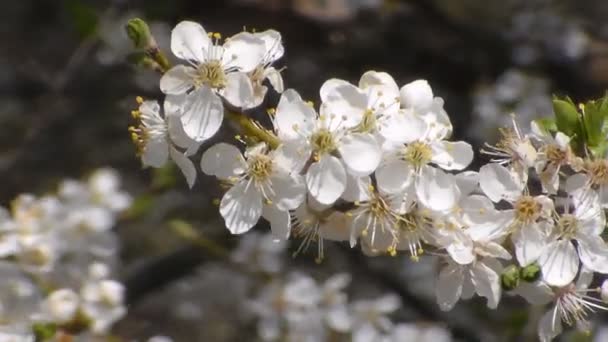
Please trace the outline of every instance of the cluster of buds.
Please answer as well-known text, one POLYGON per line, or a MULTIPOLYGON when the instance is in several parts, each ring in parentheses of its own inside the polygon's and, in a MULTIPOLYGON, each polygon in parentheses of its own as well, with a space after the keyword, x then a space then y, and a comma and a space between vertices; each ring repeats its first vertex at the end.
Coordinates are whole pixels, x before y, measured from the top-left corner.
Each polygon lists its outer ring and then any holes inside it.
POLYGON ((110 279, 111 267, 117 254, 118 242, 111 229, 117 221, 119 214, 131 204, 132 198, 121 189, 118 174, 109 168, 95 171, 85 182, 70 179, 62 182, 56 194, 39 197, 29 194, 20 195, 12 203, 10 210, 0 208, 0 272, 2 276, 0 283, 0 341, 44 341, 63 336, 73 336, 105 335, 113 323, 124 316, 126 311, 123 301, 124 288, 122 284, 110 279))
POLYGON ((217 177, 227 190, 219 203, 219 211, 232 235, 246 233, 262 218, 269 222, 274 239, 284 241, 293 236, 303 239, 299 251, 316 242, 319 262, 323 257, 323 240, 347 241, 369 255, 408 253, 414 261, 425 255, 438 259, 437 301, 441 309, 450 310, 460 298, 485 297, 489 308, 497 308, 504 290, 527 298, 531 289, 543 289, 555 306, 539 324, 539 338, 549 340, 561 332, 561 323, 584 325, 588 312, 606 307, 593 294, 602 292, 598 287, 587 290, 594 272, 608 274, 608 247, 600 235, 605 227, 605 209, 608 205, 608 160, 604 159, 606 149, 604 121, 608 101, 592 102, 578 110, 568 100, 554 100, 556 119, 533 122, 527 134, 516 124, 501 131, 502 139, 495 145, 486 145, 482 151, 491 160, 478 171, 465 171, 475 156, 469 143, 449 140, 453 128, 440 97, 436 97, 426 80, 416 80, 400 87, 387 72, 366 71, 356 85, 342 79, 329 79, 320 87, 320 106, 303 100, 294 89, 284 89, 280 74, 272 65, 283 53, 280 33, 271 30, 258 33, 241 32, 223 41, 218 33, 207 33, 198 23, 182 22, 173 29, 171 39, 173 53, 188 64, 171 67, 160 79, 160 89, 165 95, 162 107, 155 101, 141 101, 135 116, 141 124, 132 130, 144 165, 158 167, 170 158, 179 166, 191 187, 198 173, 191 159, 219 130, 226 116, 244 130, 235 139, 246 148, 223 142, 204 148, 199 166, 204 174, 217 177), (277 106, 268 110, 270 126, 266 127, 243 112, 261 105, 270 84, 281 95, 277 106))

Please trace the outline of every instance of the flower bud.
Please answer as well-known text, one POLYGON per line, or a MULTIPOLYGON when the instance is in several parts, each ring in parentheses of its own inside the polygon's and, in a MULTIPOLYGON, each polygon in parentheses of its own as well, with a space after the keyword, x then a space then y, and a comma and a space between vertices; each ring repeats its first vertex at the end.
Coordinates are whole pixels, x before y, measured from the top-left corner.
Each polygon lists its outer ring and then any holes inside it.
POLYGON ((511 265, 504 270, 501 275, 501 285, 504 290, 509 291, 515 289, 519 285, 520 275, 520 271, 516 265, 511 265))
POLYGON ((533 282, 539 279, 541 274, 539 265, 535 263, 534 263, 520 269, 520 278, 525 281, 528 282, 533 282))
POLYGON ((146 22, 138 18, 130 19, 125 27, 127 34, 137 49, 147 50, 157 48, 157 45, 155 40, 151 33, 149 28, 146 22))

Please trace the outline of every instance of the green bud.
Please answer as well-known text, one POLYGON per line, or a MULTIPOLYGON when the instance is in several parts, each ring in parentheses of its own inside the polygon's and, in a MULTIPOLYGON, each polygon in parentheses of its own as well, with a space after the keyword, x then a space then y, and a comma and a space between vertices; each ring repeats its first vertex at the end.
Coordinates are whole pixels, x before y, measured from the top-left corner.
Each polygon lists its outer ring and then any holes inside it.
POLYGON ((521 268, 520 273, 520 278, 525 281, 528 282, 533 282, 539 279, 541 274, 541 271, 539 265, 535 263, 532 264, 527 266, 523 268, 521 268))
POLYGON ((583 122, 586 134, 586 142, 588 146, 596 146, 605 141, 605 137, 603 130, 605 119, 608 115, 608 99, 605 97, 595 101, 589 101, 582 107, 583 113, 583 122))
POLYGON ((157 48, 156 42, 150 31, 149 27, 146 22, 138 18, 133 18, 135 19, 130 19, 125 27, 128 36, 133 43, 136 49, 147 50, 157 48))
POLYGON ((34 334, 36 341, 48 341, 52 339, 55 335, 57 331, 57 326, 52 323, 36 323, 32 326, 32 330, 34 334))
POLYGON ((520 273, 519 268, 515 265, 510 265, 509 267, 505 268, 501 275, 501 285, 504 290, 509 291, 515 289, 519 284, 520 277, 520 273))

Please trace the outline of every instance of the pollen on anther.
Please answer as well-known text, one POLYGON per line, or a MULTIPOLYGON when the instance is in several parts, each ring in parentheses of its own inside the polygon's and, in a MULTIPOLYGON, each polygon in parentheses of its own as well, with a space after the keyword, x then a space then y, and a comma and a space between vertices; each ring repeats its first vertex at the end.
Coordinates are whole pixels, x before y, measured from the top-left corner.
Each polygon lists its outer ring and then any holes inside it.
POLYGON ((212 200, 212 204, 216 206, 219 206, 220 202, 220 199, 219 198, 215 198, 212 200))
POLYGON ((144 100, 141 96, 137 96, 136 98, 136 102, 141 105, 142 103, 143 105, 144 100))

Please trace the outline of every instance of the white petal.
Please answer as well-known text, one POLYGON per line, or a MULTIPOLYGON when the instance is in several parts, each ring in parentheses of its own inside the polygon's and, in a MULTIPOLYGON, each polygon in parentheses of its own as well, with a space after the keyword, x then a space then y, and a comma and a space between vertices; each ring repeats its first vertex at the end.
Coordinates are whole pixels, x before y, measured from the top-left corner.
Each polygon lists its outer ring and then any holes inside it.
POLYGON ((357 177, 347 174, 347 183, 346 188, 344 192, 341 197, 343 199, 350 202, 365 201, 369 199, 370 191, 371 180, 369 176, 361 177, 357 177))
POLYGON ((228 230, 233 234, 241 234, 250 230, 258 221, 262 213, 263 208, 262 201, 262 195, 256 188, 253 183, 246 181, 241 181, 226 192, 220 203, 220 213, 224 219, 228 230))
POLYGON ((427 166, 423 168, 421 173, 416 180, 416 194, 420 202, 425 206, 433 210, 440 211, 445 211, 453 208, 457 201, 459 196, 458 190, 453 176, 437 168, 427 166))
POLYGON ((473 267, 471 271, 472 281, 475 287, 477 294, 483 297, 487 298, 487 306, 491 309, 496 309, 501 297, 501 293, 500 276, 491 268, 482 262, 477 262, 473 267))
POLYGON ((566 180, 565 191, 568 193, 572 193, 583 188, 585 188, 588 183, 589 179, 587 175, 580 173, 579 174, 575 174, 571 176, 566 180))
POLYGON ((513 202, 520 196, 524 186, 523 182, 518 181, 516 177, 506 168, 498 164, 493 163, 481 166, 479 173, 479 182, 482 190, 494 203, 504 199, 508 201, 513 202))
POLYGON ((540 342, 551 342, 556 337, 562 333, 562 324, 560 315, 555 313, 556 308, 552 306, 551 310, 548 310, 542 317, 538 325, 538 333, 540 342))
POLYGON ((461 170, 467 167, 473 159, 474 155, 471 145, 462 141, 453 142, 445 141, 440 141, 435 143, 431 146, 433 150, 432 162, 446 170, 461 170))
POLYGON ((393 101, 398 101, 399 94, 399 90, 398 86, 395 81, 391 75, 385 72, 367 71, 361 77, 358 84, 359 88, 366 90, 371 87, 374 91, 381 90, 384 94, 382 96, 389 100, 393 101))
POLYGON ((226 75, 226 85, 221 94, 232 106, 244 109, 249 109, 256 106, 253 85, 250 78, 244 72, 233 72, 226 75))
POLYGON ((235 146, 225 143, 219 143, 214 145, 205 151, 201 159, 201 169, 206 175, 215 176, 221 179, 228 179, 243 174, 246 170, 247 166, 246 162, 241 153, 235 146))
POLYGON ((473 250, 473 241, 462 231, 458 230, 451 233, 455 235, 452 240, 448 245, 446 249, 449 254, 456 263, 463 265, 469 264, 475 260, 475 254, 473 250))
POLYGON ((201 25, 197 23, 189 21, 182 21, 172 30, 171 37, 171 49, 174 54, 181 59, 200 62, 204 61, 205 54, 211 44, 210 38, 208 37, 207 33, 201 25))
POLYGON ((292 175, 282 172, 277 172, 272 175, 270 179, 275 196, 272 197, 272 201, 277 208, 284 211, 296 209, 299 205, 303 203, 306 197, 306 185, 302 176, 297 174, 292 175))
POLYGON ((346 172, 340 160, 333 156, 326 155, 321 158, 320 161, 312 164, 309 169, 306 175, 306 181, 309 192, 316 200, 322 204, 333 204, 342 194, 346 187, 346 172))
POLYGON ((397 112, 387 116, 378 122, 379 126, 379 132, 385 139, 399 143, 410 143, 423 138, 428 128, 426 122, 419 116, 410 110, 399 110, 397 112))
POLYGON ((284 48, 281 40, 281 34, 277 31, 271 29, 262 32, 258 32, 254 33, 255 37, 264 41, 266 53, 264 58, 266 63, 271 63, 279 59, 283 56, 284 52, 284 48))
POLYGON ((183 112, 181 119, 185 133, 192 139, 199 142, 205 141, 214 135, 219 129, 222 123, 224 114, 222 100, 207 87, 201 87, 186 96, 183 108, 183 112))
POLYGON ((163 93, 168 94, 173 94, 175 95, 184 94, 193 87, 193 79, 195 70, 189 66, 181 65, 176 65, 169 70, 161 77, 160 82, 160 89, 163 93))
POLYGON ((519 286, 510 292, 510 293, 518 295, 522 297, 529 303, 533 305, 545 305, 549 303, 553 300, 554 296, 553 291, 550 286, 543 282, 539 281, 531 283, 524 281, 520 281, 519 286))
POLYGON ((245 72, 253 71, 257 66, 262 64, 266 48, 264 41, 258 38, 254 34, 247 32, 241 32, 225 40, 227 41, 223 44, 224 52, 222 58, 222 64, 225 69, 231 68, 235 68, 240 71, 245 72))
POLYGON ((538 259, 546 245, 547 241, 546 237, 541 230, 538 224, 530 224, 522 225, 517 231, 512 234, 512 239, 515 246, 517 260, 522 267, 527 266, 538 259))
POLYGON ((412 180, 413 170, 409 167, 409 163, 402 160, 394 160, 379 166, 375 173, 379 190, 383 193, 388 194, 396 194, 405 190, 412 180))
POLYGON ((579 258, 575 248, 569 240, 558 240, 560 241, 555 241, 548 245, 545 250, 540 256, 538 260, 544 280, 549 284, 555 286, 565 286, 573 281, 578 271, 579 265, 579 258))
MULTIPOLYGON (((167 124, 171 141, 176 145, 181 148, 186 149, 186 156, 190 156, 196 153, 200 147, 201 143, 197 142, 192 139, 185 133, 181 119, 181 113, 175 114, 169 114, 167 111, 166 114, 167 124)), ((182 97, 186 96, 179 96, 182 97)))
POLYGON ((161 167, 167 162, 169 153, 168 149, 169 145, 165 139, 156 139, 148 141, 141 157, 143 166, 149 166, 157 168, 161 167))
POLYGON ((506 260, 510 260, 512 257, 508 250, 501 245, 492 241, 488 241, 481 244, 478 248, 477 253, 480 255, 485 257, 498 258, 506 260))
POLYGON ((446 265, 440 272, 436 284, 436 291, 437 303, 442 311, 448 311, 452 309, 462 294, 462 289, 464 278, 461 267, 456 265, 446 265))
POLYGON ((279 210, 276 206, 272 205, 266 205, 263 209, 262 216, 270 223, 272 235, 273 239, 279 241, 284 241, 288 240, 290 233, 291 221, 289 212, 284 210, 279 210))
POLYGON ((367 108, 367 97, 365 93, 355 86, 349 83, 342 83, 336 86, 334 80, 328 80, 323 85, 321 91, 323 101, 320 110, 320 114, 327 118, 328 125, 328 129, 332 131, 338 127, 350 128, 354 127, 360 123, 367 108), (331 91, 326 90, 331 87, 331 91))
POLYGON ((596 272, 607 274, 608 272, 608 247, 601 237, 596 237, 590 236, 585 238, 579 237, 578 242, 578 251, 580 259, 584 266, 596 272))
POLYGON ((276 110, 275 121, 275 128, 278 132, 279 137, 286 140, 299 139, 303 136, 309 136, 312 132, 314 128, 316 117, 316 113, 313 107, 305 103, 294 89, 287 89, 282 95, 276 110))
POLYGON ((197 174, 196 169, 192 161, 181 152, 177 151, 172 145, 169 150, 171 158, 176 164, 180 169, 185 177, 190 188, 192 188, 195 182, 197 174))
POLYGON ((276 92, 280 94, 284 92, 285 88, 284 82, 282 77, 281 72, 273 67, 269 67, 265 69, 264 74, 264 78, 268 80, 276 92))
POLYGON ((417 80, 403 86, 400 91, 402 106, 406 108, 410 107, 419 110, 428 108, 432 105, 433 99, 433 94, 432 90, 430 86, 426 80, 417 80))
POLYGON ((466 171, 456 174, 455 177, 458 187, 460 190, 461 196, 467 196, 471 193, 476 190, 479 182, 479 174, 474 171, 466 171))
POLYGON ((381 150, 376 140, 372 135, 363 133, 353 133, 346 136, 340 140, 339 152, 349 172, 355 176, 366 176, 372 173, 379 165, 381 156, 381 150))

